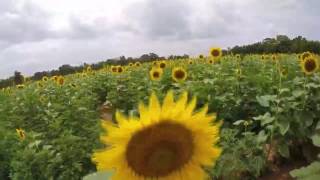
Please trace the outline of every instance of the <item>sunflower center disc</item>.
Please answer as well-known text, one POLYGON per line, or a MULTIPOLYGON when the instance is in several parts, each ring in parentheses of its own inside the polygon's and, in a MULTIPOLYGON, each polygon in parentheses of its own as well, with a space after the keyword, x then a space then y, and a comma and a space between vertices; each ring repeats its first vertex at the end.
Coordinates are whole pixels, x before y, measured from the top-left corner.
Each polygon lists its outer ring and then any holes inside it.
POLYGON ((174 74, 177 79, 183 79, 185 75, 185 73, 183 71, 179 70, 177 72, 176 70, 174 74))
POLYGON ((161 63, 160 66, 160 68, 163 68, 161 69, 165 68, 166 65, 163 63, 161 63))
POLYGON ((187 164, 192 157, 194 145, 191 131, 182 125, 166 121, 151 126, 136 133, 131 139, 128 144, 126 152, 126 158, 129 166, 133 171, 139 175, 147 178, 162 177, 166 176, 173 172, 177 171, 187 164))
POLYGON ((305 68, 307 72, 311 72, 316 68, 316 64, 315 61, 311 60, 307 60, 305 63, 305 68))
POLYGON ((159 78, 160 75, 159 72, 154 72, 153 75, 154 78, 159 78))
POLYGON ((220 54, 218 50, 214 50, 211 52, 212 56, 216 57, 220 55, 218 54, 220 54))

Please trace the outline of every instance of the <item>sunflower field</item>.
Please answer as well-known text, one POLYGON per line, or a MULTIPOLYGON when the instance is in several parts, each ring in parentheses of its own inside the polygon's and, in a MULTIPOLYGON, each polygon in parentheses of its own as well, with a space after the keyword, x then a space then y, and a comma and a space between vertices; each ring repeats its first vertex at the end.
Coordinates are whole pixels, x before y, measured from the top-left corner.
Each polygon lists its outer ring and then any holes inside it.
POLYGON ((122 66, 107 66, 99 70, 93 70, 89 67, 83 72, 66 76, 45 77, 37 82, 27 81, 21 85, 0 90, 0 180, 73 180, 98 178, 97 171, 112 171, 111 179, 255 179, 262 178, 284 165, 301 163, 290 172, 291 177, 299 179, 316 179, 320 177, 320 162, 318 158, 320 143, 320 89, 319 56, 310 53, 296 54, 250 55, 222 55, 220 49, 212 49, 209 58, 202 55, 196 58, 177 60, 167 60, 144 63, 137 62, 122 66))

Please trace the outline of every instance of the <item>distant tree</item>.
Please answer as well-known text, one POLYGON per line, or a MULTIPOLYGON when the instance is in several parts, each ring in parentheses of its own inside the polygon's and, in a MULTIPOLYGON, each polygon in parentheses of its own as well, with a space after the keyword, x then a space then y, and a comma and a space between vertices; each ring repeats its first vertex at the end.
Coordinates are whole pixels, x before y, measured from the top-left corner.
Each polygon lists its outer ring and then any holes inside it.
POLYGON ((15 71, 14 74, 14 84, 17 85, 25 83, 24 82, 24 78, 22 74, 20 73, 22 72, 15 71))
POLYGON ((47 76, 49 76, 49 72, 45 71, 41 72, 37 72, 33 75, 32 80, 40 80, 45 76, 49 77, 47 76))
POLYGON ((74 68, 68 64, 66 64, 59 67, 59 74, 62 75, 66 75, 71 74, 75 72, 74 68))
POLYGON ((232 54, 245 54, 256 53, 260 54, 265 53, 301 53, 307 51, 308 51, 319 54, 320 52, 320 42, 318 41, 309 41, 305 38, 301 36, 296 37, 291 40, 288 36, 284 35, 277 35, 276 38, 267 38, 263 39, 263 41, 248 45, 240 46, 236 46, 227 51, 234 53, 232 54))
POLYGON ((149 53, 149 60, 153 61, 159 59, 159 56, 157 54, 153 53, 149 53))

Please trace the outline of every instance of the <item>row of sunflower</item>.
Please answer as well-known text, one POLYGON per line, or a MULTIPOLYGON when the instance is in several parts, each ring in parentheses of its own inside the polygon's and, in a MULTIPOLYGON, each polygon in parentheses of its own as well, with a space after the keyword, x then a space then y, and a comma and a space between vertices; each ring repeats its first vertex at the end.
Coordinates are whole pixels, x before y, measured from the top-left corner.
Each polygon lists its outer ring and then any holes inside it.
POLYGON ((22 88, 0 93, 0 116, 6 130, 3 137, 8 139, 1 144, 0 157, 4 156, 8 146, 12 151, 2 163, 0 180, 10 176, 16 179, 79 179, 91 172, 98 170, 113 170, 113 179, 142 179, 151 178, 174 179, 225 178, 231 175, 235 178, 259 177, 267 166, 265 159, 267 151, 263 144, 269 144, 273 137, 277 137, 278 144, 273 147, 285 158, 290 157, 282 150, 290 147, 296 139, 305 138, 312 134, 320 111, 317 105, 317 100, 310 95, 320 92, 318 69, 318 57, 312 54, 299 61, 296 55, 278 55, 274 61, 261 60, 260 55, 236 56, 222 56, 221 49, 215 48, 210 51, 211 57, 168 61, 161 60, 149 63, 133 63, 126 66, 108 66, 98 72, 89 67, 83 72, 63 77, 44 77, 40 82, 24 84, 22 88), (115 113, 115 119, 102 121, 102 127, 107 130, 101 137, 103 144, 99 144, 100 124, 98 106, 106 103, 115 113), (219 132, 222 118, 224 120, 221 137, 219 132), (260 159, 258 168, 253 168, 256 159, 260 159), (15 141, 11 138, 13 133, 17 133, 15 141), (198 100, 194 99, 187 100, 196 95, 198 100), (293 111, 295 118, 290 119, 293 111), (99 151, 100 147, 107 148, 99 151))

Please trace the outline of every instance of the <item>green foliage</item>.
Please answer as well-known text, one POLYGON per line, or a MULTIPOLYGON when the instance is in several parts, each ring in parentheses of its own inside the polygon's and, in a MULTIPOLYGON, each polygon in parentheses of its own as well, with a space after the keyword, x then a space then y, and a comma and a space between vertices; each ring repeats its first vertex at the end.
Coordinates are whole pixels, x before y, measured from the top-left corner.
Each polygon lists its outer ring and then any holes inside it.
POLYGON ((320 162, 315 162, 309 165, 310 166, 305 167, 295 170, 291 171, 290 174, 293 178, 295 178, 299 180, 316 180, 320 179, 320 162))
POLYGON ((223 129, 221 135, 221 145, 223 152, 220 158, 217 162, 216 165, 210 172, 212 176, 217 178, 220 177, 228 179, 243 179, 256 178, 260 176, 263 171, 266 167, 265 152, 262 146, 263 142, 259 140, 255 134, 247 132, 240 134, 238 130, 230 129, 223 129))
POLYGON ((80 81, 73 79, 68 83, 74 83, 78 86, 73 87, 66 84, 63 86, 58 85, 52 81, 44 82, 44 87, 40 88, 33 84, 21 90, 16 90, 12 96, 7 96, 4 103, 0 105, 0 112, 1 121, 7 129, 5 132, 5 141, 1 141, 0 157, 5 157, 4 167, 0 167, 1 176, 5 179, 9 178, 16 179, 81 179, 84 175, 95 171, 95 166, 91 161, 91 153, 100 146, 99 137, 100 132, 99 113, 97 109, 99 102, 96 95, 92 93, 92 87, 89 79, 80 81), (18 136, 15 131, 16 128, 21 128, 25 131, 26 139, 22 141, 18 141, 18 136), (15 142, 8 137, 14 136, 15 142))
POLYGON ((233 47, 230 51, 235 54, 239 54, 258 53, 262 54, 263 53, 301 53, 306 51, 310 51, 315 53, 320 54, 320 42, 318 41, 310 41, 305 38, 301 36, 296 37, 292 39, 291 39, 285 35, 279 35, 275 38, 265 38, 262 42, 258 42, 253 44, 241 46, 237 46, 233 47))
POLYGON ((320 99, 320 78, 318 73, 306 77, 301 71, 296 55, 282 55, 276 62, 269 60, 264 61, 260 60, 260 55, 247 55, 238 60, 231 56, 223 57, 219 63, 208 64, 201 60, 197 59, 195 64, 189 66, 184 59, 172 61, 164 71, 163 76, 160 81, 151 81, 148 76, 152 63, 146 63, 139 67, 128 67, 122 74, 114 74, 105 70, 89 72, 85 74, 76 74, 65 76, 65 84, 59 85, 52 80, 43 83, 41 87, 34 83, 26 83, 24 89, 11 88, 0 91, 0 166, 0 179, 80 179, 88 174, 96 171, 95 166, 91 161, 93 151, 103 146, 99 143, 100 125, 100 106, 104 103, 113 112, 117 109, 128 114, 138 115, 137 104, 141 101, 146 103, 152 90, 162 99, 170 88, 178 95, 183 91, 188 91, 190 96, 197 96, 197 107, 208 104, 210 113, 217 113, 218 119, 223 121, 220 145, 224 150, 215 167, 208 169, 212 178, 239 179, 258 178, 267 168, 267 157, 271 148, 282 158, 292 158, 292 150, 297 150, 301 144, 313 141, 316 146, 320 145, 319 135, 320 99), (171 69, 176 66, 182 66, 187 70, 188 76, 186 82, 176 83, 171 79, 171 69), (21 127, 25 132, 27 138, 21 141, 14 130, 21 127), (289 71, 285 77, 278 72, 280 68, 285 68, 289 71))

